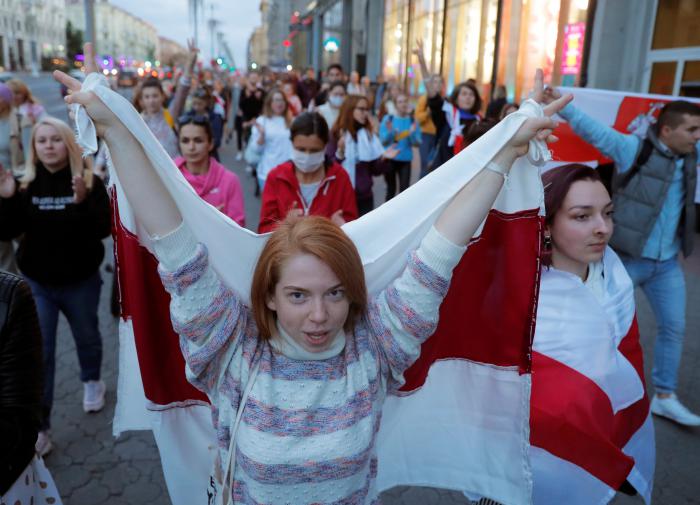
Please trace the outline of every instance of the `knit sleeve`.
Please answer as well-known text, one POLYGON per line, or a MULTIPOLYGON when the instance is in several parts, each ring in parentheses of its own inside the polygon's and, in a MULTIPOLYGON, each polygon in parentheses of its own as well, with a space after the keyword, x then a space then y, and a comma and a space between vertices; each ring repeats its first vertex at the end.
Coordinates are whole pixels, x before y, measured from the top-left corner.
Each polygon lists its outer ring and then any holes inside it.
POLYGON ((160 262, 158 269, 163 285, 171 297, 170 311, 173 328, 180 337, 180 344, 186 364, 187 379, 211 398, 213 404, 225 372, 238 378, 241 374, 227 369, 234 363, 239 367, 242 363, 239 352, 238 359, 232 362, 232 358, 241 347, 251 315, 249 310, 235 293, 221 282, 219 277, 210 264, 206 246, 196 241, 189 228, 184 223, 171 233, 154 241, 154 250, 160 262))
POLYGON ((420 347, 434 332, 437 326, 440 306, 448 290, 453 270, 460 260, 466 249, 451 242, 432 227, 423 240, 418 249, 410 254, 406 267, 401 275, 371 301, 368 312, 371 329, 384 362, 384 368, 394 381, 394 387, 398 388, 404 383, 403 372, 416 361, 420 353, 420 347))

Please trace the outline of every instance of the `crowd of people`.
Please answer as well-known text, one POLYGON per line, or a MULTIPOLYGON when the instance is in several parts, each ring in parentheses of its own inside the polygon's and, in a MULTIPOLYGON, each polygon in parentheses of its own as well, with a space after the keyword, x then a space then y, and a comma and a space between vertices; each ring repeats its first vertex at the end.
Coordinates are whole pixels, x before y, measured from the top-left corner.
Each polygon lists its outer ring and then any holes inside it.
MULTIPOLYGON (((180 333, 190 382, 209 396, 218 433, 221 487, 233 494, 235 480, 247 485, 250 492, 261 484, 231 462, 236 418, 245 407, 244 388, 265 404, 264 412, 287 409, 289 402, 275 391, 275 377, 301 375, 304 362, 330 359, 327 381, 339 374, 356 383, 341 400, 296 388, 296 404, 306 405, 299 418, 334 401, 345 414, 345 429, 357 430, 367 413, 359 411, 352 396, 363 390, 371 399, 372 432, 363 432, 360 450, 370 463, 383 400, 417 357, 436 324, 443 293, 434 286, 449 283, 453 270, 496 198, 516 158, 526 154, 531 139, 552 141, 553 113, 566 119, 574 131, 616 162, 611 191, 594 168, 568 164, 545 173, 545 271, 562 272, 583 284, 602 308, 612 296, 630 296, 635 285, 644 289, 658 324, 653 360, 651 412, 686 426, 700 426, 700 419, 676 398, 686 319, 685 283, 678 255, 690 255, 696 230, 695 186, 700 136, 700 107, 681 100, 667 104, 645 140, 618 132, 591 119, 554 88, 536 87, 533 96, 544 108, 544 118, 528 118, 503 150, 456 195, 423 239, 405 272, 377 300, 368 300, 363 269, 356 249, 340 227, 375 209, 374 177, 386 179, 385 202, 409 188, 414 165, 421 180, 519 109, 499 86, 487 105, 474 80, 466 79, 447 92, 443 77, 430 71, 419 40, 414 51, 422 72, 424 94, 414 98, 393 79, 371 79, 333 63, 318 78, 315 69, 275 74, 269 71, 227 75, 197 68, 198 49, 190 44, 188 61, 171 83, 150 77, 137 84, 132 106, 199 196, 242 227, 248 222, 240 177, 221 161, 221 145, 232 141, 262 202, 257 233, 272 233, 260 258, 253 281, 251 307, 244 306, 238 295, 225 287, 211 266, 135 138, 94 94, 80 92, 80 83, 63 74, 57 77, 69 91, 66 102, 83 106, 95 122, 102 143, 97 158, 83 157, 69 124, 49 116, 20 79, 0 85, 0 366, 0 376, 13 386, 0 386, 0 498, 9 504, 29 493, 55 493, 55 489, 17 489, 16 480, 30 471, 51 481, 40 459, 53 449, 50 433, 58 315, 65 314, 76 344, 86 413, 104 408, 105 384, 101 379, 102 343, 97 318, 104 247, 112 223, 106 162, 112 163, 138 220, 153 237, 163 283, 174 300, 171 315, 180 333), (606 281, 605 265, 622 263, 622 281, 612 287, 606 281), (26 373, 30 367, 41 368, 41 375, 26 373), (347 364, 360 359, 363 369, 347 364)), ((363 490, 362 503, 374 500, 372 464, 362 465, 338 482, 341 500, 363 490)), ((309 462, 302 457, 320 436, 312 432, 291 438, 283 445, 300 468, 309 462)), ((287 498, 299 504, 318 482, 310 479, 287 498)), ((625 481, 615 491, 636 494, 634 482, 625 481)), ((579 349, 563 332, 556 345, 579 349)), ((253 449, 246 456, 255 465, 265 465, 253 449)), ((283 485, 271 475, 263 487, 283 485)), ((341 447, 330 452, 349 457, 341 447)), ((599 345, 612 349, 605 336, 599 345)), ((329 458, 329 473, 338 470, 329 458)), ((544 274, 543 286, 554 278, 544 274)), ((559 321, 563 329, 575 322, 559 321)))

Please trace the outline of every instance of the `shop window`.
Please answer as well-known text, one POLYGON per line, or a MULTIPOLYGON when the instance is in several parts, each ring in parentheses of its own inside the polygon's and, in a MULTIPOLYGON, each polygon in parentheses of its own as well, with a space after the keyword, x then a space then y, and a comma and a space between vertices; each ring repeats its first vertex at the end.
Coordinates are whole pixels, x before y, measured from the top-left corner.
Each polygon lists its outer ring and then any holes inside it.
POLYGON ((408 18, 409 0, 386 0, 385 5, 384 39, 383 72, 386 77, 394 76, 395 77, 404 78, 406 74, 406 68, 409 61, 409 33, 408 18))
POLYGON ((672 95, 673 91, 677 64, 674 60, 673 62, 657 62, 652 65, 651 77, 649 87, 649 92, 654 93, 668 95, 672 95))
POLYGON ((679 94, 683 96, 700 98, 700 61, 688 61, 685 62, 679 94))
MULTIPOLYGON (((439 73, 443 62, 442 55, 444 0, 414 0, 411 18, 411 38, 408 44, 414 44, 417 39, 422 39, 425 57, 428 68, 434 73, 439 73)), ((411 54, 409 66, 407 70, 407 87, 410 93, 415 95, 424 93, 424 77, 421 72, 417 57, 411 54)), ((411 45, 409 51, 414 50, 411 45)))
POLYGON ((443 74, 446 78, 448 93, 459 83, 471 78, 476 80, 481 91, 485 91, 483 86, 491 81, 495 42, 496 21, 498 4, 498 0, 450 0, 446 11, 445 36, 443 58, 443 74))
POLYGON ((658 7, 652 45, 652 50, 685 47, 700 46, 700 0, 663 0, 658 2, 658 7))

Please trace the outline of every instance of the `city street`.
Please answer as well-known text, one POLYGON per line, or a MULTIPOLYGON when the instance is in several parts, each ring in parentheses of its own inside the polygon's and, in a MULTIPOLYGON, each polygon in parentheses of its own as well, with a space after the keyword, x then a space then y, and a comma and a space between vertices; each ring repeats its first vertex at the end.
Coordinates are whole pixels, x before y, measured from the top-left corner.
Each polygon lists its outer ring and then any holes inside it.
MULTIPOLYGON (((58 335, 56 387, 52 435, 54 449, 46 460, 66 505, 136 505, 140 504, 165 505, 170 503, 163 477, 157 449, 151 432, 129 432, 116 439, 112 435, 111 423, 115 405, 118 376, 118 349, 117 320, 110 315, 109 306, 112 274, 102 268, 104 284, 100 304, 100 324, 104 343, 103 378, 107 385, 107 406, 100 414, 83 414, 81 402, 83 388, 78 375, 78 365, 73 341, 66 320, 61 316, 58 335)), ((657 455, 654 503, 665 505, 700 504, 700 429, 682 428, 665 420, 655 419, 657 455)), ((678 395, 693 411, 700 412, 700 371, 700 237, 697 238, 695 255, 684 263, 687 284, 688 310, 685 351, 681 368, 678 395)), ((459 493, 425 488, 396 488, 384 494, 381 501, 386 505, 411 504, 465 504, 469 502, 459 493)), ((253 196, 253 178, 245 172, 245 162, 235 160, 235 148, 232 142, 220 150, 222 162, 240 176, 245 191, 246 221, 251 229, 257 229, 260 201, 253 196)), ((67 119, 67 112, 60 95, 59 87, 47 73, 39 77, 21 76, 52 115, 67 119)), ((650 377, 650 364, 655 326, 653 315, 643 295, 638 293, 638 314, 646 360, 646 373, 650 377)), ((375 178, 375 201, 383 201, 383 182, 375 178)), ((628 505, 642 503, 640 499, 623 497, 613 501, 617 505, 628 505)), ((111 241, 107 241, 107 258, 103 267, 111 263, 111 241)))

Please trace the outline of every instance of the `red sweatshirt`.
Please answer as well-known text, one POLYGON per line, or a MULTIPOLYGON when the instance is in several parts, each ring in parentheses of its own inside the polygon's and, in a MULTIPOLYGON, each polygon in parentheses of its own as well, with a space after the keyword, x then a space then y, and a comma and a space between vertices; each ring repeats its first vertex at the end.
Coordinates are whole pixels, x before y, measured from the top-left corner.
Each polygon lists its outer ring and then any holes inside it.
POLYGON ((282 221, 294 207, 303 210, 305 215, 311 215, 324 216, 329 218, 338 210, 343 210, 343 219, 347 222, 358 218, 358 212, 354 191, 346 171, 337 162, 332 162, 326 169, 326 174, 309 206, 303 200, 299 182, 296 176, 293 161, 288 161, 277 166, 268 174, 262 196, 261 214, 258 233, 263 233, 274 230, 278 222, 282 221))

